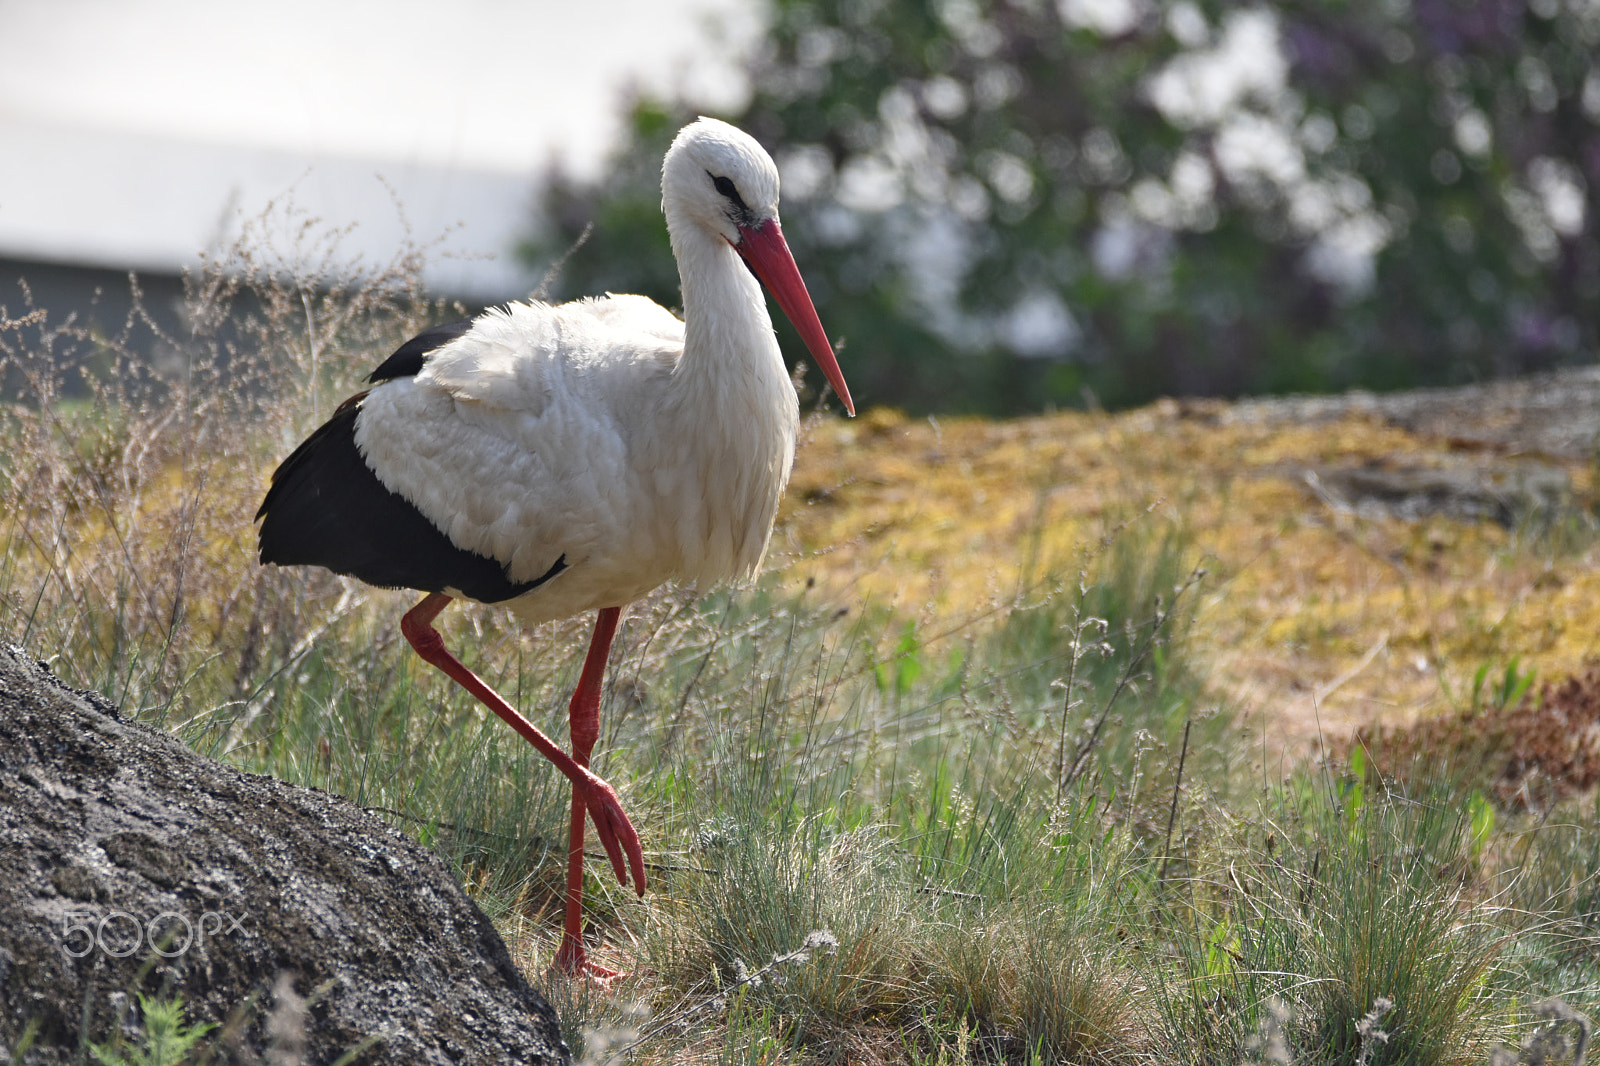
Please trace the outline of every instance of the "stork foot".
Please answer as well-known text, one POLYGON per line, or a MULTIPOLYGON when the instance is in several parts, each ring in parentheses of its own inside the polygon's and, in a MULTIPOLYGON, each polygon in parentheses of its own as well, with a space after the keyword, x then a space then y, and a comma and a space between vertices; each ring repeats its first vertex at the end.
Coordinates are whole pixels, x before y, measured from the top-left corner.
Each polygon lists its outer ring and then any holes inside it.
POLYGON ((591 960, 581 943, 566 934, 563 939, 550 972, 570 978, 585 979, 607 993, 611 990, 614 983, 632 976, 629 972, 610 969, 591 960))
POLYGON ((630 870, 635 889, 642 897, 646 884, 642 850, 637 834, 623 810, 615 792, 609 784, 585 770, 587 778, 581 781, 574 779, 574 791, 594 823, 597 834, 620 885, 627 886, 630 870))

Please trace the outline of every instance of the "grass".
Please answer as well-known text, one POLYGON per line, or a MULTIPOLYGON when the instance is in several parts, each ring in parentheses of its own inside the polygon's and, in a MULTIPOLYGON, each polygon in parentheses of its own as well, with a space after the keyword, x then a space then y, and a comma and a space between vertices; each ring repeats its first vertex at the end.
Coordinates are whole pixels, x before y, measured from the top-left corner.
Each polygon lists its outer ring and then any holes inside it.
POLYGON ((1178 942, 1188 984, 1171 988, 1172 1001, 1183 1009, 1168 1014, 1184 1026, 1169 1039, 1184 1044, 1195 1031, 1205 1032, 1205 1043, 1235 1055, 1269 1003, 1289 1006, 1289 1046, 1316 1050, 1322 1062, 1479 1062, 1489 1054, 1489 1040, 1508 1019, 1491 983, 1505 978, 1497 964, 1518 923, 1502 902, 1478 897, 1488 880, 1473 861, 1472 823, 1443 791, 1420 797, 1368 796, 1360 779, 1344 782, 1342 796, 1331 796, 1312 779, 1299 779, 1287 793, 1268 798, 1252 829, 1266 828, 1270 837, 1248 837, 1230 865, 1226 883, 1205 877, 1181 890, 1176 913, 1190 915, 1190 935, 1178 942), (1377 1045, 1362 1020, 1377 1010, 1386 1037, 1377 1045), (1218 1003, 1240 1005, 1238 1012, 1217 1011, 1218 1003))
MULTIPOLYGON (((1241 685, 1241 667, 1279 641, 1338 677, 1370 649, 1426 649, 1436 691, 1485 691, 1484 661, 1516 663, 1486 715, 1532 690, 1517 678, 1560 676, 1571 617, 1505 576, 1558 567, 1567 598, 1583 593, 1590 541, 1442 527, 1462 554, 1496 560, 1492 572, 1433 575, 1430 535, 1399 523, 1319 528, 1273 484, 1201 471, 1205 433, 1263 465, 1315 448, 1345 456, 1405 444, 1370 426, 1304 435, 1174 423, 1163 410, 1000 424, 911 425, 888 411, 855 422, 812 416, 769 573, 750 589, 658 592, 628 611, 611 663, 596 770, 618 787, 647 847, 653 888, 642 902, 594 870, 585 891, 598 957, 635 970, 612 996, 544 974, 556 946, 567 792, 561 779, 492 717, 413 656, 396 627, 411 598, 310 571, 263 570, 253 562, 252 517, 270 467, 406 335, 445 313, 419 291, 414 255, 363 273, 338 259, 336 242, 297 222, 281 255, 260 234, 193 278, 188 336, 159 338, 165 360, 134 360, 137 315, 118 336, 88 336, 23 301, 0 312, 0 379, 15 390, 0 411, 10 448, 0 459, 0 632, 205 753, 378 808, 447 859, 557 1007, 574 1054, 588 1061, 964 1063, 1469 1063, 1536 1032, 1535 1004, 1591 1013, 1600 999, 1595 903, 1600 815, 1591 796, 1537 814, 1493 810, 1442 775, 1392 787, 1356 765, 1268 760, 1241 712, 1296 695, 1241 685), (1220 535, 1266 507, 1274 525, 1220 535)), ((582 618, 524 634, 493 610, 463 606, 441 619, 450 645, 534 720, 559 737, 586 634, 582 618)), ((1373 676, 1417 688, 1385 654, 1368 656, 1373 676)))

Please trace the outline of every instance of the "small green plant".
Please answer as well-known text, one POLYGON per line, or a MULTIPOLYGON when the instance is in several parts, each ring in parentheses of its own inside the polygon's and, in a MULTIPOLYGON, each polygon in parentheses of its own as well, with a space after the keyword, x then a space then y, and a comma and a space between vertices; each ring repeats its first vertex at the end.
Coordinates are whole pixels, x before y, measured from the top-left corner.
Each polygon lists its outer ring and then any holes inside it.
POLYGON ((1470 712, 1474 717, 1483 713, 1507 710, 1517 705, 1530 689, 1536 678, 1537 670, 1532 667, 1521 669, 1521 656, 1513 656, 1497 676, 1491 663, 1483 663, 1474 674, 1469 703, 1470 712))
POLYGON ((877 688, 881 694, 899 699, 907 695, 923 672, 923 663, 919 655, 920 646, 914 622, 907 622, 891 656, 879 662, 874 671, 877 688))
POLYGON ((1354 746, 1350 752, 1348 776, 1340 783, 1340 788, 1344 820, 1352 836, 1357 832, 1362 814, 1366 808, 1368 788, 1367 758, 1364 750, 1359 746, 1354 746))
POLYGON ((1474 862, 1481 857, 1493 834, 1496 818, 1494 807, 1481 791, 1474 791, 1468 800, 1467 811, 1470 827, 1469 853, 1474 862))
POLYGON ((202 1038, 216 1027, 213 1023, 186 1025, 184 1018, 184 1005, 181 995, 166 1000, 141 994, 137 997, 141 1017, 140 1030, 136 1043, 128 1044, 119 1028, 109 1043, 90 1043, 90 1051, 103 1066, 179 1066, 187 1061, 191 1052, 202 1038))
POLYGON ((42 1020, 37 1016, 29 1019, 24 1025, 11 1051, 10 1060, 11 1066, 21 1066, 26 1060, 26 1056, 36 1040, 43 1024, 42 1020))

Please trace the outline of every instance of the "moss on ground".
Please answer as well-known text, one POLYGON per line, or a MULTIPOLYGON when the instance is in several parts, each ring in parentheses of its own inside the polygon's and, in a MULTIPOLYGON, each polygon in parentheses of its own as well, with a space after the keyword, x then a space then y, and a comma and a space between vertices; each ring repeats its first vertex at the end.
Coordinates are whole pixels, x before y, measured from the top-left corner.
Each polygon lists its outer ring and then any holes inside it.
POLYGON ((1359 411, 1321 422, 1232 417, 1227 405, 1164 402, 1117 415, 1068 413, 1007 421, 908 419, 893 411, 873 410, 857 421, 813 421, 782 513, 771 560, 786 584, 812 580, 843 604, 864 600, 906 612, 956 617, 986 603, 1008 603, 1035 582, 1076 573, 1105 533, 1131 519, 1179 527, 1209 572, 1193 632, 1212 682, 1255 718, 1269 750, 1303 755, 1319 736, 1345 737, 1364 724, 1401 724, 1471 703, 1474 679, 1485 665, 1494 673, 1513 660, 1551 680, 1579 673, 1600 651, 1600 543, 1593 534, 1594 472, 1587 461, 1540 456, 1571 488, 1556 513, 1518 514, 1510 524, 1439 513, 1408 517, 1336 498, 1321 484, 1330 471, 1408 466, 1475 472, 1491 485, 1504 456, 1416 434, 1359 411))

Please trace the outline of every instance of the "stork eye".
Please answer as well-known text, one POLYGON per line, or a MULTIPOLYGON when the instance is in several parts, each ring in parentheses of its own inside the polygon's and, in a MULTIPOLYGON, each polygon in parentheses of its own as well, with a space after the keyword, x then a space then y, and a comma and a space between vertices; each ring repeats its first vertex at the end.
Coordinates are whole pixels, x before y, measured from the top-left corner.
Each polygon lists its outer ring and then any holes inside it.
POLYGON ((720 194, 728 199, 742 211, 747 211, 748 209, 733 182, 725 176, 718 176, 712 175, 713 186, 720 194))

